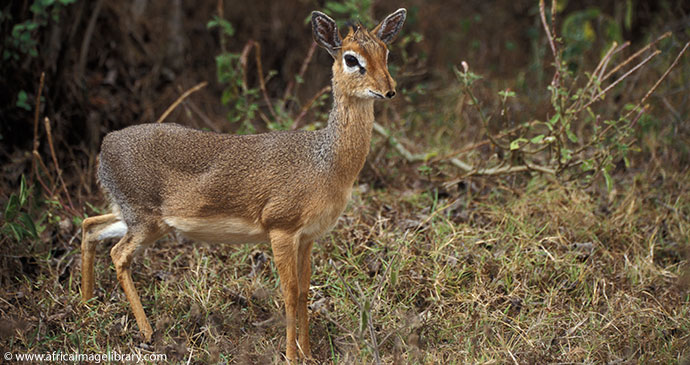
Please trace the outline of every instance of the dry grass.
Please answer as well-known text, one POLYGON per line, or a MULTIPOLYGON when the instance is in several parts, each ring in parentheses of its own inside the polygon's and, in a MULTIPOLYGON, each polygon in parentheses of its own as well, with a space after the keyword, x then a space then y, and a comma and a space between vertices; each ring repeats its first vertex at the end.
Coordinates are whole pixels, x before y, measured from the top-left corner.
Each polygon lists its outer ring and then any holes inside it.
MULTIPOLYGON (((587 192, 534 177, 522 190, 477 179, 465 181, 450 189, 432 188, 415 191, 373 190, 362 184, 336 229, 315 246, 311 295, 311 336, 315 358, 318 363, 370 363, 379 355, 383 363, 674 363, 688 359, 690 344, 690 305, 683 247, 688 247, 690 176, 686 173, 618 181, 628 189, 609 195, 592 190, 587 192)), ((43 353, 52 351, 98 353, 114 349, 121 353, 140 352, 166 353, 173 362, 281 363, 284 325, 277 275, 270 261, 270 246, 212 246, 170 237, 143 251, 134 265, 134 278, 156 332, 152 345, 142 345, 136 324, 116 279, 105 245, 98 250, 96 299, 88 306, 79 303, 79 239, 69 240, 58 232, 55 238, 70 244, 64 253, 33 246, 34 254, 17 259, 5 255, 5 265, 13 276, 3 275, 2 314, 2 348, 15 352, 43 353)))

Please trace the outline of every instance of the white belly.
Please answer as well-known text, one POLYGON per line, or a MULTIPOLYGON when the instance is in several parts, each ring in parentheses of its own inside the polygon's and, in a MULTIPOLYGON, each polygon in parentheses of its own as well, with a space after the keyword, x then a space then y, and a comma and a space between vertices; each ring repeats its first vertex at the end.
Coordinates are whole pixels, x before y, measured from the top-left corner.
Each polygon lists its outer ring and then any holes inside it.
POLYGON ((227 217, 198 218, 176 217, 164 217, 164 222, 185 236, 191 239, 213 243, 250 243, 269 242, 268 233, 258 224, 241 218, 227 217))

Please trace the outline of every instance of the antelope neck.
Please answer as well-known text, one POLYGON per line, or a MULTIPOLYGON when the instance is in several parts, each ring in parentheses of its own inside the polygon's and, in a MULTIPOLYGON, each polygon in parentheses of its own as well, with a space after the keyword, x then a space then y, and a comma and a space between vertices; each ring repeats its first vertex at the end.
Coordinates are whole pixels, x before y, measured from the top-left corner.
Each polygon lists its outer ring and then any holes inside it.
POLYGON ((353 96, 341 95, 334 84, 333 99, 333 107, 329 116, 328 125, 325 129, 325 134, 330 143, 332 167, 337 175, 347 183, 351 185, 362 168, 369 150, 374 119, 373 100, 360 98, 353 96))

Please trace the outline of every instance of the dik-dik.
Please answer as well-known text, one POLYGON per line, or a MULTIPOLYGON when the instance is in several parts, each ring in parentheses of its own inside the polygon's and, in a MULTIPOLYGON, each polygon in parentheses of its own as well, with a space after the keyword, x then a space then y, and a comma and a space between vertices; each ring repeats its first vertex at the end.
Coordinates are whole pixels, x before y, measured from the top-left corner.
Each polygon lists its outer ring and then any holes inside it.
POLYGON ((314 239, 328 232, 335 223, 350 197, 353 184, 368 155, 374 117, 374 100, 395 97, 395 82, 387 70, 388 44, 396 38, 406 18, 406 9, 399 9, 387 17, 371 31, 355 25, 343 39, 333 19, 320 12, 314 11, 311 18, 314 40, 333 57, 332 76, 333 107, 326 128, 315 131, 293 131, 239 136, 200 131, 173 124, 148 124, 133 126, 108 134, 103 140, 97 172, 98 182, 111 201, 112 213, 85 219, 83 223, 82 258, 82 298, 86 301, 92 298, 94 289, 94 255, 97 240, 122 237, 110 251, 119 281, 130 304, 140 330, 146 340, 150 341, 153 331, 145 314, 131 277, 131 264, 137 250, 174 230, 194 240, 224 243, 247 243, 270 242, 279 276, 285 304, 287 336, 286 358, 293 360, 298 357, 297 322, 299 318, 299 354, 310 357, 307 303, 311 272, 310 255, 314 239))

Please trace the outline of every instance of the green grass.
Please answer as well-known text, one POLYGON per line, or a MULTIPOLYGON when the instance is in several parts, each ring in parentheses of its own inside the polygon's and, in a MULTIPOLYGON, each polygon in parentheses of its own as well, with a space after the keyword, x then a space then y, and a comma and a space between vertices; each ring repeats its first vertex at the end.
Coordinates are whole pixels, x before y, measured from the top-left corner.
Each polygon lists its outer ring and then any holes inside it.
MULTIPOLYGON (((478 191, 390 191, 366 189, 358 192, 333 232, 317 242, 313 254, 314 273, 311 283, 311 338, 315 360, 320 363, 372 363, 378 353, 383 363, 599 363, 607 362, 668 363, 687 361, 690 344, 690 300, 686 273, 690 203, 690 176, 686 173, 666 177, 662 183, 646 183, 644 178, 630 179, 629 187, 611 196, 594 188, 586 191, 535 177, 521 190, 487 183, 478 191)), ((79 297, 79 239, 73 240, 69 251, 58 257, 45 252, 33 254, 34 263, 22 263, 3 277, 3 293, 0 305, 3 319, 2 348, 15 352, 45 353, 53 351, 95 353, 110 351, 166 353, 173 362, 280 363, 285 345, 282 300, 268 245, 210 245, 169 237, 144 250, 134 263, 133 276, 149 318, 156 331, 151 345, 141 345, 142 338, 114 272, 105 243, 98 249, 96 299, 84 306, 79 297), (254 263, 267 258, 263 266, 254 263)))

